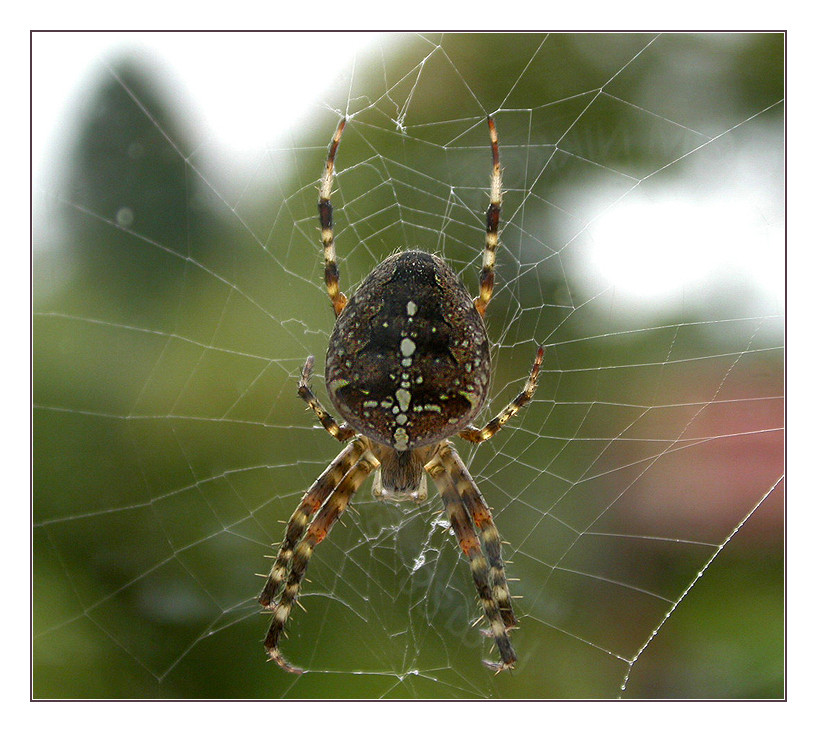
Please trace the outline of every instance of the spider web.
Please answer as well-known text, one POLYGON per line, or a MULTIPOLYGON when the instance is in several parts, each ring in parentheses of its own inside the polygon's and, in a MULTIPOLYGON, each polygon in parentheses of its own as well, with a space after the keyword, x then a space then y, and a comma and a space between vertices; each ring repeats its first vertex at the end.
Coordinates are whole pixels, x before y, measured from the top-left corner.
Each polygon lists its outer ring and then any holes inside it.
MULTIPOLYGON (((172 84, 173 46, 169 37, 162 53, 125 50, 96 59, 62 124, 67 131, 34 184, 34 694, 45 697, 290 697, 459 698, 781 696, 783 660, 783 110, 782 35, 458 35, 422 34, 379 37, 338 68, 303 112, 277 96, 259 123, 285 130, 261 147, 230 152, 202 118, 196 98, 172 84), (307 673, 294 678, 265 663, 261 640, 268 624, 255 599, 286 521, 303 492, 340 450, 294 395, 305 356, 316 354, 315 392, 327 404, 321 366, 333 320, 323 284, 315 189, 339 115, 351 116, 336 163, 335 228, 343 288, 348 293, 390 251, 412 247, 443 253, 472 292, 477 292, 490 161, 485 114, 497 121, 505 189, 495 296, 487 315, 494 369, 491 400, 481 419, 492 417, 519 391, 539 343, 547 349, 536 399, 490 441, 477 448, 457 444, 492 509, 505 546, 520 627, 512 636, 520 660, 514 672, 495 676, 479 662, 496 654, 481 632, 474 586, 435 495, 421 507, 378 503, 365 482, 350 510, 314 554, 281 650, 307 673)), ((218 51, 232 36, 217 34, 206 38, 225 75, 264 99, 276 92, 268 71, 218 51)), ((241 34, 247 54, 275 43, 276 36, 241 34)), ((304 46, 344 44, 344 37, 303 38, 304 46)), ((52 39, 35 37, 35 60, 52 39)))

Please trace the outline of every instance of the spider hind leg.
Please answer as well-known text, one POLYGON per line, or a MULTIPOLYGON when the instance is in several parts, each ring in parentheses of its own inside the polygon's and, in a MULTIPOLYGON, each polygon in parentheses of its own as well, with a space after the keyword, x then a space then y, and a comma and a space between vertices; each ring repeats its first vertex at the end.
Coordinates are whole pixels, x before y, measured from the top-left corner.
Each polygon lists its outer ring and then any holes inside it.
POLYGON ((480 289, 479 294, 474 300, 474 306, 483 317, 493 294, 495 275, 496 252, 499 242, 498 232, 500 219, 502 200, 502 178, 499 158, 498 139, 496 128, 493 118, 489 116, 487 120, 489 128, 492 156, 492 164, 489 205, 486 211, 486 234, 482 268, 480 274, 480 289))
POLYGON ((340 122, 331 142, 325 166, 324 174, 321 181, 318 208, 324 257, 324 280, 336 317, 341 313, 347 302, 347 297, 340 291, 339 282, 339 272, 336 257, 333 222, 333 210, 331 202, 331 195, 334 176, 334 163, 336 154, 346 122, 344 117, 340 122))

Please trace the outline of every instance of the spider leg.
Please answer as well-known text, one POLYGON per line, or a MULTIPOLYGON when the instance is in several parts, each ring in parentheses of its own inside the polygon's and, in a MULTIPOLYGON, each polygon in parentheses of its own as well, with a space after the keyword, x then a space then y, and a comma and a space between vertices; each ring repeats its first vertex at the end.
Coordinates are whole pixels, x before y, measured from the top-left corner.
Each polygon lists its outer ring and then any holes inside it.
POLYGON ((480 443, 491 438, 514 416, 531 400, 537 387, 539 372, 544 356, 544 347, 539 346, 533 365, 526 383, 523 389, 507 407, 496 417, 491 420, 482 428, 469 426, 458 433, 461 438, 474 443, 480 443))
POLYGON ((336 258, 333 228, 333 210, 330 200, 334 176, 334 161, 336 153, 346 122, 344 117, 339 124, 330 146, 321 183, 318 206, 319 217, 321 229, 321 238, 323 246, 325 271, 324 276, 326 286, 336 317, 340 314, 347 302, 347 297, 339 290, 339 273, 336 258))
POLYGON ((303 536, 313 515, 323 504, 349 471, 358 461, 366 448, 366 443, 357 440, 345 447, 307 491, 287 523, 284 539, 278 550, 277 555, 264 587, 259 597, 259 601, 265 608, 273 605, 275 598, 286 575, 287 569, 292 559, 294 549, 303 536))
POLYGON ((479 296, 474 300, 474 304, 480 315, 484 317, 485 311, 492 296, 494 285, 494 274, 502 198, 502 183, 497 133, 493 118, 489 115, 487 119, 489 128, 493 163, 491 177, 489 205, 486 212, 486 235, 482 269, 480 275, 480 289, 479 296))
POLYGON ((488 563, 483 554, 468 511, 456 485, 449 465, 450 455, 441 450, 425 467, 436 483, 449 518, 449 522, 463 552, 469 561, 473 579, 475 584, 496 645, 502 658, 500 663, 484 661, 487 666, 498 671, 512 667, 516 661, 516 656, 511 644, 504 621, 491 586, 488 563))
POLYGON ((517 622, 511 604, 511 598, 501 554, 501 539, 492 517, 491 512, 476 484, 459 455, 451 445, 447 444, 440 449, 440 459, 446 464, 463 502, 476 528, 480 533, 490 568, 490 578, 494 597, 506 629, 516 628, 517 622))
POLYGON ((298 388, 298 394, 316 414, 321 424, 327 432, 339 441, 344 442, 356 434, 354 429, 345 424, 339 426, 337 422, 320 403, 308 384, 314 365, 314 356, 310 355, 304 364, 298 388))
POLYGON ((371 471, 380 464, 368 448, 350 469, 327 499, 293 552, 290 570, 281 596, 274 608, 272 620, 264 644, 270 659, 276 662, 283 670, 293 673, 302 673, 302 670, 290 664, 283 656, 278 647, 281 635, 292 608, 297 599, 301 583, 305 574, 307 565, 316 545, 325 539, 334 524, 345 510, 355 492, 371 471))

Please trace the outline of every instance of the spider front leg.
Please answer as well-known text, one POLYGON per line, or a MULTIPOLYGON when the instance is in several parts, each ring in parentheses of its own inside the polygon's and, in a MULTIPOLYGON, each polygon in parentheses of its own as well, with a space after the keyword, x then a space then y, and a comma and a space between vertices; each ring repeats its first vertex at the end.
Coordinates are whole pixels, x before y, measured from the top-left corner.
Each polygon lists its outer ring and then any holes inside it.
POLYGON ((339 290, 339 272, 336 259, 333 228, 333 209, 330 201, 334 176, 334 160, 346 122, 344 117, 340 122, 331 143, 325 166, 325 171, 321 182, 318 206, 319 218, 321 229, 321 238, 323 246, 325 271, 324 276, 326 286, 336 317, 340 314, 347 302, 347 297, 339 290))
POLYGON ((298 388, 298 394, 315 413, 324 429, 338 441, 344 442, 354 436, 356 432, 353 428, 345 424, 339 426, 336 421, 320 403, 309 386, 309 381, 314 365, 314 356, 310 355, 303 366, 298 388))
POLYGON ((449 443, 442 446, 439 452, 439 457, 451 475, 453 481, 474 525, 481 536, 490 567, 490 577, 493 595, 506 628, 509 630, 516 627, 517 623, 511 604, 511 598, 501 554, 501 540, 490 510, 476 484, 456 450, 449 443))
POLYGON ((332 527, 344 512, 355 492, 371 471, 378 467, 379 463, 369 450, 365 449, 359 460, 353 465, 331 493, 297 545, 292 553, 291 565, 284 589, 278 602, 271 605, 274 609, 273 616, 264 644, 270 659, 274 661, 285 671, 300 674, 303 670, 290 664, 283 656, 278 647, 287 620, 296 601, 307 566, 316 545, 325 539, 332 527))
POLYGON ((491 420, 482 428, 478 428, 471 426, 467 427, 458 433, 461 438, 474 443, 480 443, 491 438, 514 416, 531 400, 537 387, 540 368, 544 357, 544 347, 540 346, 538 350, 530 373, 524 388, 517 396, 498 416, 491 420))
POLYGON ((496 595, 497 588, 492 586, 488 563, 481 550, 480 544, 465 503, 458 489, 450 467, 451 457, 454 451, 447 442, 435 457, 426 465, 426 469, 435 481, 447 512, 450 524, 462 551, 468 559, 474 581, 496 645, 500 653, 501 663, 483 661, 485 665, 497 671, 505 670, 512 667, 516 661, 516 656, 512 646, 496 595))
POLYGON ((275 598, 286 575, 288 567, 292 559, 294 548, 301 540, 313 515, 333 492, 352 466, 356 464, 367 448, 363 441, 357 440, 346 447, 332 462, 304 495, 300 503, 293 513, 287 524, 284 539, 280 546, 265 585, 259 597, 259 602, 267 608, 273 605, 275 598))

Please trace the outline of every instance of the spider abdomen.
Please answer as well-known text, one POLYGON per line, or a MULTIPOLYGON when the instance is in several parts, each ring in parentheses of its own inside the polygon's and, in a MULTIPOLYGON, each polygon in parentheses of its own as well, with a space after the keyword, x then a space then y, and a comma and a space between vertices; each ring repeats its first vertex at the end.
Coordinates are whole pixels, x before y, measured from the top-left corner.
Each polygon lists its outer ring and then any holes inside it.
POLYGON ((490 377, 489 344, 484 324, 470 297, 454 271, 440 257, 414 250, 392 255, 373 270, 341 311, 331 336, 326 361, 326 383, 331 400, 346 421, 363 435, 401 451, 438 442, 466 427, 480 411, 487 397, 490 377))

